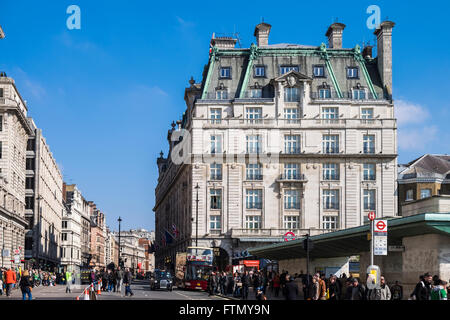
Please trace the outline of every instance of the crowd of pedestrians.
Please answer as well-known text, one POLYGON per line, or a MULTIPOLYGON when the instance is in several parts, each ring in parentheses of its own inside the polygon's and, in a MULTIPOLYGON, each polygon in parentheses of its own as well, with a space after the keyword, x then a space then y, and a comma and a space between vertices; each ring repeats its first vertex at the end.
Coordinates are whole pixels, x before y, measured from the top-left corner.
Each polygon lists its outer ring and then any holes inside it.
MULTIPOLYGON (((364 283, 357 277, 347 277, 345 273, 339 277, 332 275, 326 276, 322 272, 307 276, 303 271, 292 275, 288 271, 276 272, 266 272, 253 270, 240 273, 222 272, 211 272, 208 278, 208 289, 209 295, 220 294, 224 296, 231 296, 245 300, 249 298, 249 288, 253 288, 253 292, 256 300, 274 299, 296 300, 300 299, 309 300, 401 300, 405 298, 402 285, 397 280, 389 287, 384 276, 380 276, 380 287, 375 289, 368 289, 364 283)), ((450 290, 448 282, 426 273, 421 277, 414 290, 409 296, 409 300, 446 300, 450 290)))
POLYGON ((133 296, 134 294, 131 289, 131 284, 133 276, 129 268, 123 270, 119 267, 113 269, 107 269, 103 268, 98 270, 91 270, 90 275, 91 284, 92 282, 96 287, 100 282, 101 286, 101 290, 107 292, 116 292, 121 293, 123 287, 125 291, 124 296, 129 296, 127 295, 133 296))

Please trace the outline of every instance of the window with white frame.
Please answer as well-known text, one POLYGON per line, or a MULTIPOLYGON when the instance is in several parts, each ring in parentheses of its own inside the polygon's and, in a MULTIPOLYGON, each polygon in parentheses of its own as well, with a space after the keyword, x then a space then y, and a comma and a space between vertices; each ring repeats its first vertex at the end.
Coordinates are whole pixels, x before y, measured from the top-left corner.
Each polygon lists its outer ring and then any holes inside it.
POLYGON ((210 139, 211 145, 211 153, 221 153, 222 151, 222 136, 220 135, 211 135, 211 141, 210 139))
POLYGON ((323 199, 323 208, 326 210, 338 210, 339 208, 339 190, 333 189, 326 189, 322 191, 323 199))
POLYGON ((363 138, 363 150, 364 154, 374 154, 375 152, 375 135, 364 135, 363 138))
POLYGON ((220 230, 221 228, 221 216, 219 215, 213 215, 211 216, 210 217, 210 230, 220 230))
POLYGON ((222 164, 214 163, 213 162, 210 166, 210 179, 213 180, 222 180, 222 164))
POLYGON ((331 97, 331 90, 328 88, 323 88, 319 89, 319 95, 320 99, 330 99, 331 97))
POLYGON ((334 153, 339 153, 339 135, 323 135, 323 153, 331 154, 334 153))
POLYGON ((261 227, 261 216, 252 216, 248 215, 247 217, 246 215, 246 219, 245 223, 246 229, 260 229, 261 227))
POLYGON ((324 77, 325 75, 325 71, 324 71, 325 69, 323 65, 317 65, 313 67, 313 71, 314 77, 324 77))
POLYGON ((222 199, 222 194, 221 189, 210 189, 210 209, 215 209, 213 210, 220 209, 221 209, 222 199))
POLYGON ((327 215, 322 217, 322 228, 328 230, 333 230, 338 228, 338 216, 329 216, 327 215))
POLYGON ((322 119, 323 119, 328 123, 332 123, 337 122, 337 120, 339 117, 339 109, 336 107, 323 107, 322 110, 322 119))
POLYGON ((284 209, 300 209, 300 190, 296 190, 288 189, 284 191, 284 209))
POLYGON ((375 190, 369 190, 365 189, 363 193, 364 198, 363 201, 364 206, 364 210, 368 211, 371 210, 375 210, 376 208, 376 194, 375 190))
POLYGON ((246 208, 249 209, 261 209, 262 207, 262 190, 260 189, 247 189, 246 192, 246 208))
POLYGON ((298 163, 285 163, 284 166, 284 177, 282 178, 289 180, 294 180, 299 178, 299 167, 298 163))
POLYGON ((283 219, 284 225, 284 229, 293 230, 295 229, 299 229, 299 216, 297 216, 285 215, 283 219))
POLYGON ((299 100, 299 88, 297 87, 285 87, 284 90, 284 101, 287 102, 298 102, 299 100))
POLYGON ((413 189, 408 189, 410 190, 407 190, 406 195, 406 199, 404 200, 409 201, 414 200, 413 193, 413 189))
POLYGON ((254 73, 254 77, 265 77, 265 67, 263 66, 255 66, 254 73))
POLYGON ((223 110, 214 108, 215 109, 211 109, 210 112, 211 123, 214 124, 220 124, 221 122, 222 115, 222 111, 223 110))
POLYGON ((262 89, 260 88, 251 88, 250 91, 250 97, 253 98, 262 98, 262 89))
POLYGON ((373 108, 362 108, 361 111, 361 118, 364 119, 373 119, 374 117, 374 112, 373 108))
POLYGON ((261 164, 257 163, 252 163, 254 164, 248 163, 246 169, 246 179, 249 180, 262 180, 262 168, 261 164))
POLYGON ((247 107, 246 110, 246 115, 247 123, 262 123, 262 108, 260 107, 247 107))
POLYGON ((362 100, 366 99, 366 90, 364 89, 353 89, 353 99, 358 100, 362 100))
POLYGON ((432 196, 431 195, 432 190, 430 189, 421 189, 421 199, 427 198, 432 196))
POLYGON ((229 67, 221 67, 220 70, 220 78, 224 78, 229 79, 231 78, 231 68, 229 67))
POLYGON ((300 135, 285 135, 284 138, 284 149, 285 154, 299 154, 300 152, 300 135))
POLYGON ((222 89, 218 90, 220 89, 216 90, 216 99, 219 100, 223 100, 228 99, 228 91, 224 89, 222 89))
POLYGON ((292 70, 293 70, 297 72, 299 71, 299 67, 297 66, 281 66, 280 69, 280 74, 282 75, 292 70))
POLYGON ((358 70, 358 68, 356 67, 348 67, 347 70, 347 78, 354 79, 359 77, 358 70))
POLYGON ((372 181, 376 180, 375 164, 373 163, 364 163, 363 166, 363 180, 366 181, 372 181))
POLYGON ((297 123, 299 122, 300 114, 299 108, 285 108, 284 111, 284 119, 288 120, 285 122, 287 123, 297 123))
POLYGON ((261 139, 260 135, 247 135, 246 138, 246 149, 247 153, 260 153, 261 151, 261 139))
POLYGON ((324 163, 323 166, 323 180, 339 180, 339 164, 335 163, 324 163))

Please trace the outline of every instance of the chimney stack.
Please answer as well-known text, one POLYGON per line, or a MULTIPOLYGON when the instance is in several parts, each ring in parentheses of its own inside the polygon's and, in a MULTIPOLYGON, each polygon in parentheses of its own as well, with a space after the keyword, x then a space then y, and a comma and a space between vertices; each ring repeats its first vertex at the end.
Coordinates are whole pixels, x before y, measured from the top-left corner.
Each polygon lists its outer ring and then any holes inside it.
POLYGON ((263 46, 267 46, 268 44, 268 40, 271 28, 271 25, 266 23, 262 22, 255 27, 254 35, 256 38, 258 47, 263 46))
POLYGON ((237 41, 238 40, 231 37, 215 37, 215 33, 213 33, 211 40, 211 42, 210 42, 212 46, 215 46, 220 49, 232 49, 234 48, 237 41))
POLYGON ((340 23, 335 22, 328 29, 325 35, 328 37, 328 44, 329 48, 338 49, 342 49, 342 45, 343 31, 347 25, 340 23))
POLYGON ((372 58, 372 51, 373 47, 374 46, 366 45, 363 50, 362 54, 365 59, 370 58, 372 58))
POLYGON ((378 68, 384 88, 386 89, 389 96, 392 94, 392 30, 396 23, 389 21, 383 21, 374 33, 377 37, 377 62, 378 68))

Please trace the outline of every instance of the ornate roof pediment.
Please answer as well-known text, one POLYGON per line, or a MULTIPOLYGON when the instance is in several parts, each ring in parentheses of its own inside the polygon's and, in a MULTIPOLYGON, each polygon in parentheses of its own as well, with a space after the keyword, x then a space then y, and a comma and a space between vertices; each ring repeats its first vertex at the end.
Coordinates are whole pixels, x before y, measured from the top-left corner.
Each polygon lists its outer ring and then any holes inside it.
POLYGON ((304 82, 306 81, 311 82, 313 79, 299 72, 292 70, 276 78, 271 81, 278 82, 288 82, 286 83, 290 86, 294 86, 299 82, 304 82))

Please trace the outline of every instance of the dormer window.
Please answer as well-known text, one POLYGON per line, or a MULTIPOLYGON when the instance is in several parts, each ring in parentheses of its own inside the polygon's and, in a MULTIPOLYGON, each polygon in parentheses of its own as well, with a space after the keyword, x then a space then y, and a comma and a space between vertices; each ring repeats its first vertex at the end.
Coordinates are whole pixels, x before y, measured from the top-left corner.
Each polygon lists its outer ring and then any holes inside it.
POLYGON ((298 102, 299 100, 299 88, 297 87, 285 87, 284 90, 284 101, 287 102, 298 102))
POLYGON ((297 66, 281 66, 280 69, 280 74, 282 75, 288 72, 293 70, 297 72, 299 71, 299 67, 297 66))
POLYGON ((231 67, 221 67, 220 70, 220 78, 223 79, 231 79, 231 67))
POLYGON ((254 77, 265 77, 265 66, 255 66, 254 73, 254 77))
POLYGON ((313 73, 314 77, 318 78, 322 78, 326 76, 325 75, 324 66, 322 65, 317 65, 313 67, 313 73))
POLYGON ((355 88, 354 90, 353 88, 353 99, 358 100, 362 100, 366 99, 366 93, 365 89, 359 89, 355 88))
POLYGON ((357 71, 359 71, 357 67, 348 67, 347 70, 347 78, 350 79, 358 79, 359 77, 359 72, 357 71))
POLYGON ((262 98, 262 89, 260 88, 253 88, 250 90, 250 94, 251 98, 262 98))
POLYGON ((221 100, 228 99, 228 92, 226 87, 224 87, 223 83, 219 83, 221 84, 217 87, 216 88, 216 99, 221 100))

